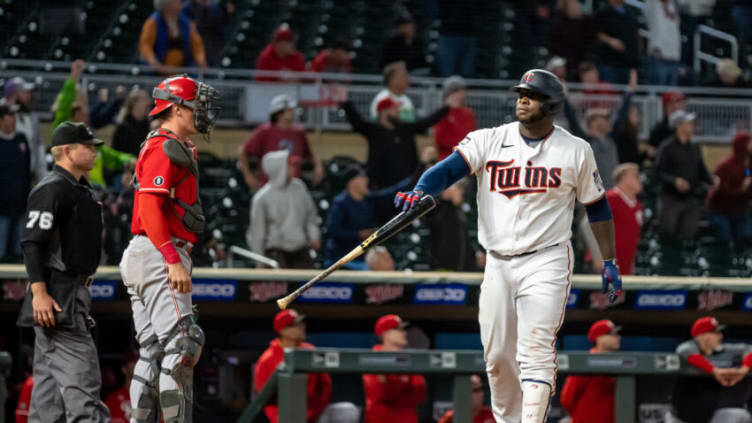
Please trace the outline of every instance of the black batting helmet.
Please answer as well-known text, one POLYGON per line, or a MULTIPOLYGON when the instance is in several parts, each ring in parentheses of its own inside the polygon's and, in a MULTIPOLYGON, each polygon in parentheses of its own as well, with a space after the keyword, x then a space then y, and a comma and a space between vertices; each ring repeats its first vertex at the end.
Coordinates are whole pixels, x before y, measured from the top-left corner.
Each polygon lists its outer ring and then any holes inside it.
POLYGON ((553 116, 560 112, 563 107, 564 97, 563 85, 557 76, 548 71, 540 69, 533 69, 526 72, 522 77, 519 84, 512 87, 512 91, 529 90, 545 96, 545 100, 542 103, 542 111, 545 116, 553 116))

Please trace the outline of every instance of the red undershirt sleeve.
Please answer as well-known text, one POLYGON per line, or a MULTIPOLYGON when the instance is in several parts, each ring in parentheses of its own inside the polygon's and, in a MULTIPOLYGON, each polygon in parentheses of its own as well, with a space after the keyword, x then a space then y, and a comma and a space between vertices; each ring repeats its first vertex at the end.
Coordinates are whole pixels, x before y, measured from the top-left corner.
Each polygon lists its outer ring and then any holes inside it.
POLYGON ((689 364, 707 373, 712 373, 715 366, 705 357, 701 354, 695 353, 697 354, 692 354, 687 357, 687 360, 689 364))
POLYGON ((171 264, 180 262, 180 257, 173 243, 172 242, 167 222, 162 211, 162 207, 167 199, 166 196, 158 194, 142 193, 139 200, 139 208, 138 213, 147 236, 153 244, 160 252, 168 263, 171 264))
POLYGON ((747 367, 752 368, 752 353, 749 353, 744 356, 742 365, 747 367))

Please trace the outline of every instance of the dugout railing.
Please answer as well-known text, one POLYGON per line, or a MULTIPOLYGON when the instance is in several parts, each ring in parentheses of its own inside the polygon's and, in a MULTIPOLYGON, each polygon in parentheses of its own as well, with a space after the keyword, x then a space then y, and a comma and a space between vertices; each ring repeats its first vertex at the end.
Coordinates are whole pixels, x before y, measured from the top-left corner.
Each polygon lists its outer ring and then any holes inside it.
MULTIPOLYGON (((315 350, 286 349, 284 361, 270 380, 238 419, 236 423, 252 423, 267 402, 275 396, 279 409, 279 421, 287 423, 304 423, 306 419, 306 374, 322 372, 330 373, 381 374, 421 374, 426 375, 445 374, 454 375, 452 387, 455 423, 472 423, 471 408, 471 390, 470 375, 486 372, 482 351, 428 350, 424 351, 380 352, 364 349, 336 349, 320 348, 315 350)), ((610 375, 615 377, 615 423, 633 423, 637 421, 637 410, 636 379, 641 376, 662 377, 689 375, 701 376, 700 372, 690 367, 675 354, 665 353, 623 352, 604 355, 589 354, 583 351, 559 351, 557 358, 559 375, 576 374, 610 375)))

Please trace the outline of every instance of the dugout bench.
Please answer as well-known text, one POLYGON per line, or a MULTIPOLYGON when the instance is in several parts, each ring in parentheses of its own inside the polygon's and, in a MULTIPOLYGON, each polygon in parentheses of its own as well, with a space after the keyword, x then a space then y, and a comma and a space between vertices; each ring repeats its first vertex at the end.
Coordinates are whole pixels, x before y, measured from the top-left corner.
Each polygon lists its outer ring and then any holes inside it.
MULTIPOLYGON (((237 423, 251 423, 276 392, 279 409, 279 421, 287 423, 306 423, 306 373, 324 372, 331 373, 391 373, 446 374, 454 375, 453 396, 456 423, 471 423, 471 391, 470 374, 485 372, 482 351, 414 350, 399 352, 378 352, 367 349, 339 349, 319 348, 314 350, 286 349, 285 359, 271 379, 239 418, 237 423)), ((641 375, 662 376, 697 375, 701 374, 683 362, 678 355, 669 353, 624 352, 604 355, 597 355, 582 351, 561 351, 558 355, 558 374, 607 374, 616 377, 615 399, 616 423, 633 423, 637 421, 636 402, 636 378, 641 375)))

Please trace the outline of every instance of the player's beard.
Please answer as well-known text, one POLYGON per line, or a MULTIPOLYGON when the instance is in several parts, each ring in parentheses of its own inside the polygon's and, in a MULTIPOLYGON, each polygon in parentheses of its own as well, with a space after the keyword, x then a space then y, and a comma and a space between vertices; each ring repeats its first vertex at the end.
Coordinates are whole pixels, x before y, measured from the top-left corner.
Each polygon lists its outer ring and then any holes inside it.
POLYGON ((516 112, 516 117, 518 121, 524 124, 532 124, 536 123, 541 120, 545 117, 541 110, 538 110, 538 111, 534 113, 530 113, 528 117, 525 119, 520 118, 518 114, 516 112))

